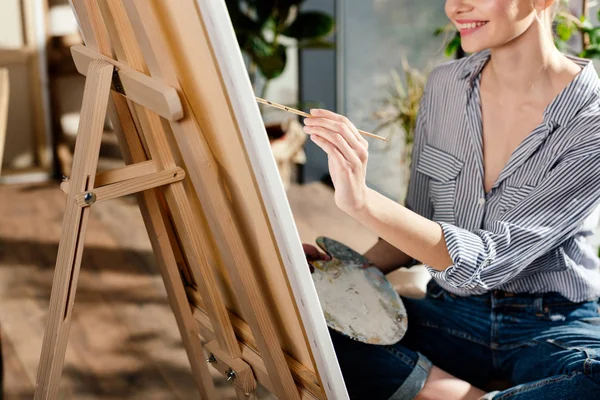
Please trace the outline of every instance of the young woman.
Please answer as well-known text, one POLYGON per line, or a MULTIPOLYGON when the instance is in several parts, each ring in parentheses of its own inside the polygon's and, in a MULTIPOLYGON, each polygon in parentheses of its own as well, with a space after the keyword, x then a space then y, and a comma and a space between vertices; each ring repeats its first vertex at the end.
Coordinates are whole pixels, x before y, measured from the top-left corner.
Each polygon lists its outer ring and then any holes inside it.
MULTIPOLYGON (((461 33, 462 47, 473 56, 439 66, 431 73, 420 108, 406 209, 366 186, 367 143, 347 118, 324 110, 312 110, 304 129, 328 155, 329 169, 335 188, 335 204, 383 238, 366 255, 385 272, 417 260, 425 264, 433 277, 424 300, 404 299, 409 316, 408 334, 395 346, 371 346, 331 333, 351 397, 369 399, 449 399, 458 398, 529 399, 600 399, 600 317, 597 300, 600 294, 600 261, 585 240, 597 223, 600 200, 600 83, 591 62, 562 55, 553 44, 551 25, 557 7, 553 0, 446 0, 445 12, 461 33), (479 389, 498 379, 510 382, 511 388, 487 394, 479 389)), ((307 245, 307 255, 317 250, 307 245)))

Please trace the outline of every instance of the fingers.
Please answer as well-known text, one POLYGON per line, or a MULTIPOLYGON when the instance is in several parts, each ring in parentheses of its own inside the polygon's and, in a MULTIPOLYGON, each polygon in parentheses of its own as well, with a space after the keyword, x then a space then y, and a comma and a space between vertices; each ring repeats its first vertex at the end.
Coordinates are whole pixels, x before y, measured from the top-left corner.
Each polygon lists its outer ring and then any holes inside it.
POLYGON ((325 109, 311 109, 310 112, 315 117, 320 117, 330 119, 347 125, 351 132, 357 140, 360 143, 364 146, 368 147, 368 141, 360 134, 355 126, 348 118, 344 116, 325 109))
POLYGON ((353 166, 357 166, 361 164, 361 160, 358 156, 357 151, 351 148, 346 139, 346 138, 339 133, 319 126, 305 126, 304 131, 310 134, 313 141, 325 150, 330 155, 338 155, 334 153, 339 153, 346 162, 353 166), (321 141, 315 141, 315 135, 326 142, 326 147, 321 146, 321 141))
POLYGON ((368 155, 368 143, 357 131, 353 124, 345 117, 326 110, 321 110, 317 109, 310 112, 316 116, 304 119, 305 126, 305 132, 311 134, 316 134, 331 142, 351 165, 363 164, 367 161, 368 155))
POLYGON ((359 149, 362 145, 357 138, 348 125, 342 122, 334 120, 329 118, 315 117, 311 117, 304 120, 305 125, 311 127, 320 127, 332 132, 340 134, 347 142, 351 148, 355 150, 359 149))
MULTIPOLYGON (((357 165, 347 160, 338 148, 328 140, 322 137, 315 133, 310 136, 312 141, 325 151, 330 161, 334 161, 335 165, 341 168, 346 171, 353 171, 353 165, 357 165)), ((346 142, 345 146, 349 149, 349 147, 346 142)), ((357 159, 356 155, 354 154, 354 159, 357 159)), ((351 148, 349 151, 352 152, 351 148)))
POLYGON ((321 260, 325 261, 329 261, 331 258, 329 255, 319 252, 319 250, 314 246, 307 244, 302 244, 304 252, 306 256, 309 261, 317 261, 321 260))
POLYGON ((328 254, 320 253, 316 247, 308 244, 302 244, 303 248, 311 274, 314 272, 314 266, 310 264, 310 261, 328 261, 332 259, 328 254))

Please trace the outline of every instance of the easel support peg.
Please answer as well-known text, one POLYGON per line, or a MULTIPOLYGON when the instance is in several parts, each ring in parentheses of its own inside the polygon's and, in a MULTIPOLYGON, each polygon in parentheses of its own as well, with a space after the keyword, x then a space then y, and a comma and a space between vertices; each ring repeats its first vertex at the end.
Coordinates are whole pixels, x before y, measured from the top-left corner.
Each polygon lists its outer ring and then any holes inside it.
POLYGON ((221 350, 217 341, 214 340, 205 344, 205 349, 209 352, 209 356, 206 361, 226 378, 226 380, 244 393, 251 393, 256 389, 257 385, 253 372, 249 365, 242 358, 231 358, 225 352, 221 350))
POLYGON ((91 205, 95 203, 96 201, 96 194, 95 196, 94 192, 86 192, 84 196, 84 201, 87 205, 91 205))

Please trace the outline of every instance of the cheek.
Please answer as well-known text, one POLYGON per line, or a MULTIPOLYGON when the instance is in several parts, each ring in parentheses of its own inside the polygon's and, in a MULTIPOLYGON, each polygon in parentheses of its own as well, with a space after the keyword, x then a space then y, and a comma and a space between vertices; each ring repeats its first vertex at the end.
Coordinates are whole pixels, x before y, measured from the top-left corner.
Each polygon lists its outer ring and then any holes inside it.
POLYGON ((512 27, 518 19, 521 7, 522 0, 492 0, 488 1, 489 7, 489 12, 495 25, 503 31, 510 31, 512 27))
POLYGON ((492 34, 495 39, 499 41, 507 41, 519 36, 526 31, 531 22, 530 18, 532 11, 532 0, 491 0, 486 2, 490 7, 489 12, 492 17, 492 34))
POLYGON ((506 19, 516 26, 522 25, 528 21, 530 17, 535 10, 534 5, 532 0, 506 0, 506 4, 505 11, 506 19))

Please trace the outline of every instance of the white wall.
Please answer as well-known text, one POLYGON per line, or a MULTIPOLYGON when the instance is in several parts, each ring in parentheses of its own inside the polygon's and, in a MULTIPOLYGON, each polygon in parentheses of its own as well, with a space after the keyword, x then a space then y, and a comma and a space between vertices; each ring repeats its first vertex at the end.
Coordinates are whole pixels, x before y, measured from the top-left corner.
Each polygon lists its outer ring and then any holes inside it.
MULTIPOLYGON (((443 53, 442 39, 433 35, 436 28, 448 23, 444 11, 443 2, 437 2, 406 0, 339 0, 343 5, 341 14, 338 19, 343 44, 337 48, 341 52, 341 58, 343 74, 340 79, 342 93, 341 100, 344 108, 340 111, 350 118, 358 128, 371 132, 378 126, 372 114, 381 108, 382 102, 388 94, 392 82, 390 72, 393 67, 402 75, 402 59, 408 60, 412 67, 423 70, 432 65, 447 61, 443 53)), ((395 200, 400 199, 402 192, 402 184, 405 180, 404 171, 401 162, 401 155, 404 146, 399 134, 395 135, 389 149, 385 150, 387 145, 375 140, 370 140, 370 155, 367 173, 367 180, 370 186, 395 200)), ((393 127, 380 134, 387 135, 391 129, 401 134, 400 127, 393 127)))
POLYGON ((22 33, 22 25, 20 0, 1 0, 0 11, 0 48, 9 48, 13 49, 22 47, 24 42, 22 33))
MULTIPOLYGON (((30 104, 30 74, 26 64, 3 64, 0 58, 0 66, 9 68, 10 93, 8 122, 3 163, 3 171, 7 168, 23 168, 31 166, 33 161, 34 133, 32 121, 33 115, 30 104)), ((20 0, 1 0, 0 11, 0 49, 17 49, 22 47, 24 43, 22 22, 20 0)))

